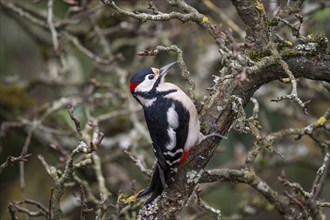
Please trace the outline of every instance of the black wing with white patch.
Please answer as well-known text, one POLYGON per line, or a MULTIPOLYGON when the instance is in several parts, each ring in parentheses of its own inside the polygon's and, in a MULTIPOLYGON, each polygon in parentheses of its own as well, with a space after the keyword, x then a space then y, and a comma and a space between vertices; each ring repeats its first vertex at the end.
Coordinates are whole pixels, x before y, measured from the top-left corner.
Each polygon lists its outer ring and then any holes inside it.
MULTIPOLYGON (((188 134, 189 120, 190 116, 188 111, 184 109, 183 105, 176 100, 164 98, 165 95, 158 94, 158 96, 150 106, 144 106, 145 117, 153 144, 154 151, 157 161, 157 166, 155 169, 152 180, 148 188, 138 195, 139 198, 152 192, 151 197, 145 202, 148 203, 154 199, 161 194, 166 184, 168 184, 181 158, 187 138, 188 134)), ((165 92, 168 94, 176 91, 174 90, 165 92)), ((143 98, 150 98, 146 96, 143 98)))
POLYGON ((179 162, 183 152, 185 143, 188 135, 189 119, 189 112, 185 110, 181 103, 175 100, 159 97, 152 106, 145 108, 145 116, 149 131, 153 142, 155 155, 157 159, 159 167, 165 171, 172 167, 176 167, 179 162), (165 108, 168 111, 164 111, 165 108))
POLYGON ((183 106, 180 102, 176 101, 174 101, 172 106, 171 107, 168 112, 168 117, 171 117, 172 113, 174 117, 169 120, 170 134, 173 130, 174 131, 174 135, 173 136, 175 140, 175 145, 173 149, 165 149, 168 151, 164 151, 164 153, 167 165, 176 167, 180 161, 188 135, 189 121, 190 117, 189 113, 183 106))

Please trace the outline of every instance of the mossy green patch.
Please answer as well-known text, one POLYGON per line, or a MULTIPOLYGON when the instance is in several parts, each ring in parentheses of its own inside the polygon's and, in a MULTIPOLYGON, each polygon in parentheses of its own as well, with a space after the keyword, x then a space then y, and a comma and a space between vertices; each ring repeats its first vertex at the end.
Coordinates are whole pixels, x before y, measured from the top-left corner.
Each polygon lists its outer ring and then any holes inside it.
POLYGON ((9 120, 14 118, 22 112, 24 111, 35 103, 35 100, 30 96, 29 96, 21 85, 17 83, 15 84, 6 85, 1 83, 0 86, 0 105, 1 107, 0 112, 0 116, 9 120))

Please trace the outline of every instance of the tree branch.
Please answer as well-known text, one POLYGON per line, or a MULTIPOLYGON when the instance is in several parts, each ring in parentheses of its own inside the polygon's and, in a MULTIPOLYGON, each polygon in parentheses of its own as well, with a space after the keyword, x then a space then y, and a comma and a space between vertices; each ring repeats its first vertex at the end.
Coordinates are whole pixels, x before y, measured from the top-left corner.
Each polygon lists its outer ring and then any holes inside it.
POLYGON ((266 51, 270 38, 269 30, 269 26, 267 20, 267 16, 263 4, 260 0, 232 0, 232 2, 235 7, 238 14, 246 26, 246 43, 253 43, 258 51, 266 51))
MULTIPOLYGON (((206 100, 200 115, 200 119, 203 124, 204 130, 208 133, 212 132, 216 126, 216 132, 223 135, 227 132, 234 120, 235 115, 228 100, 230 99, 229 95, 234 95, 242 99, 242 104, 246 105, 248 101, 259 87, 274 80, 278 80, 286 76, 286 74, 281 65, 277 64, 264 67, 255 72, 248 82, 241 84, 235 79, 227 79, 221 82, 221 87, 218 87, 220 95, 215 98, 210 97, 206 100), (224 110, 219 112, 219 107, 224 110)), ((153 209, 156 212, 153 212, 144 208, 140 210, 139 215, 142 219, 153 216, 153 218, 170 218, 176 216, 190 197, 198 181, 188 181, 189 177, 188 173, 194 171, 198 173, 205 167, 219 143, 217 139, 208 139, 195 148, 185 164, 181 166, 171 186, 164 191, 165 196, 158 200, 153 209)), ((285 60, 288 64, 293 74, 297 78, 302 77, 315 80, 330 82, 330 57, 326 55, 322 61, 316 57, 308 57, 300 56, 285 60)), ((245 182, 249 181, 253 182, 254 189, 261 190, 267 189, 267 199, 275 203, 275 206, 280 213, 284 213, 286 209, 285 205, 287 201, 272 191, 270 187, 253 174, 240 171, 231 171, 238 175, 233 178, 245 182), (265 187, 260 188, 260 184, 265 187)))

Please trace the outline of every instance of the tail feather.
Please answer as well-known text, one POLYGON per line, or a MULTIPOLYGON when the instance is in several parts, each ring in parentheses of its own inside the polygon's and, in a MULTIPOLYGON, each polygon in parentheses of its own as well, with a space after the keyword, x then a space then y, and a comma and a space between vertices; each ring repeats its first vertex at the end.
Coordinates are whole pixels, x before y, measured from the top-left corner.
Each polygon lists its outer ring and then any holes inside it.
POLYGON ((141 198, 151 193, 153 193, 152 194, 144 204, 145 205, 153 201, 157 196, 161 195, 162 192, 165 186, 167 171, 160 170, 161 168, 157 166, 156 166, 155 170, 153 174, 152 179, 148 188, 147 188, 140 193, 138 194, 137 198, 141 198))
POLYGON ((154 191, 159 183, 157 182, 161 182, 161 180, 159 170, 157 166, 156 167, 153 174, 152 179, 148 188, 145 189, 145 190, 138 194, 137 198, 140 198, 145 196, 153 192, 154 192, 154 191))
POLYGON ((163 185, 162 187, 161 181, 157 181, 155 184, 155 186, 154 190, 152 194, 144 203, 144 205, 146 205, 150 203, 156 198, 160 195, 161 195, 163 190, 163 185))
POLYGON ((143 191, 138 194, 136 198, 140 199, 141 198, 149 194, 153 191, 150 187, 147 188, 143 190, 143 191))

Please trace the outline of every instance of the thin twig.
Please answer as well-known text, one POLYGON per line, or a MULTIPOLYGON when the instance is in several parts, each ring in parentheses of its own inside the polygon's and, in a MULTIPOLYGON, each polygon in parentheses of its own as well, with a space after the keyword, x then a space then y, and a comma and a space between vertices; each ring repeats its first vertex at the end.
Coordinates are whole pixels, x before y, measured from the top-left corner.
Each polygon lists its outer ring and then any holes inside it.
POLYGON ((59 48, 58 35, 55 26, 53 18, 53 6, 54 0, 48 0, 48 5, 47 22, 51 33, 53 45, 55 54, 59 54, 59 48))
POLYGON ((33 155, 30 153, 26 153, 28 154, 23 154, 17 157, 12 156, 8 156, 6 160, 3 164, 0 165, 0 174, 3 170, 3 169, 9 165, 13 165, 14 162, 19 161, 26 162, 29 157, 33 155))
POLYGON ((297 85, 297 81, 293 74, 289 68, 288 64, 283 60, 279 53, 276 49, 272 49, 271 51, 272 53, 278 61, 280 65, 281 65, 285 72, 288 76, 292 85, 292 89, 290 94, 275 98, 270 101, 273 101, 278 102, 285 99, 289 99, 294 101, 298 103, 303 109, 304 112, 307 116, 308 112, 307 109, 307 105, 309 102, 310 101, 304 102, 303 103, 299 97, 298 98, 297 85))
POLYGON ((68 105, 67 108, 69 114, 71 119, 74 123, 78 136, 79 140, 82 141, 82 136, 81 127, 80 120, 75 116, 74 112, 74 108, 70 105, 68 105))
POLYGON ((152 173, 152 170, 146 168, 143 164, 141 160, 132 155, 129 151, 125 150, 124 153, 132 160, 141 171, 143 173, 150 177, 151 177, 152 173))
POLYGON ((80 219, 83 220, 85 219, 86 214, 94 210, 92 209, 94 208, 88 208, 87 204, 85 202, 85 191, 83 186, 81 184, 80 186, 80 201, 81 205, 80 209, 81 207, 80 219))
POLYGON ((8 210, 10 214, 12 220, 18 220, 16 216, 16 211, 17 210, 13 209, 13 205, 12 202, 10 202, 7 208, 8 208, 8 210))
POLYGON ((200 196, 201 190, 197 185, 194 190, 197 200, 197 204, 201 207, 207 211, 208 211, 214 214, 215 215, 216 215, 217 220, 221 220, 221 211, 218 209, 213 208, 206 204, 206 202, 202 200, 200 196))
POLYGON ((49 213, 46 207, 45 207, 40 203, 34 200, 29 199, 25 199, 23 200, 12 202, 10 204, 15 207, 17 211, 24 213, 31 217, 44 216, 44 217, 48 218, 49 213), (24 205, 26 204, 34 206, 37 208, 37 211, 32 211, 26 208, 21 206, 21 205, 25 204, 24 205))
POLYGON ((96 54, 91 51, 81 44, 81 43, 78 39, 78 38, 68 33, 64 33, 64 34, 67 38, 69 40, 73 43, 74 46, 87 56, 98 64, 109 65, 115 62, 115 61, 122 60, 124 59, 123 55, 119 53, 110 58, 103 58, 96 54))
POLYGON ((48 220, 51 220, 53 216, 52 215, 52 208, 51 210, 52 205, 52 201, 54 189, 52 186, 51 188, 49 200, 48 207, 48 211, 49 215, 48 216, 48 220))
POLYGON ((217 34, 214 30, 215 25, 211 23, 207 17, 200 13, 193 7, 188 4, 184 1, 168 1, 170 5, 176 7, 185 13, 174 12, 166 13, 151 14, 145 13, 137 13, 126 11, 117 6, 115 2, 110 0, 101 0, 104 4, 112 8, 116 13, 130 17, 135 19, 141 22, 145 22, 149 20, 156 21, 167 21, 175 19, 180 20, 184 22, 191 21, 196 23, 205 28, 210 35, 215 39, 219 36, 217 34))

